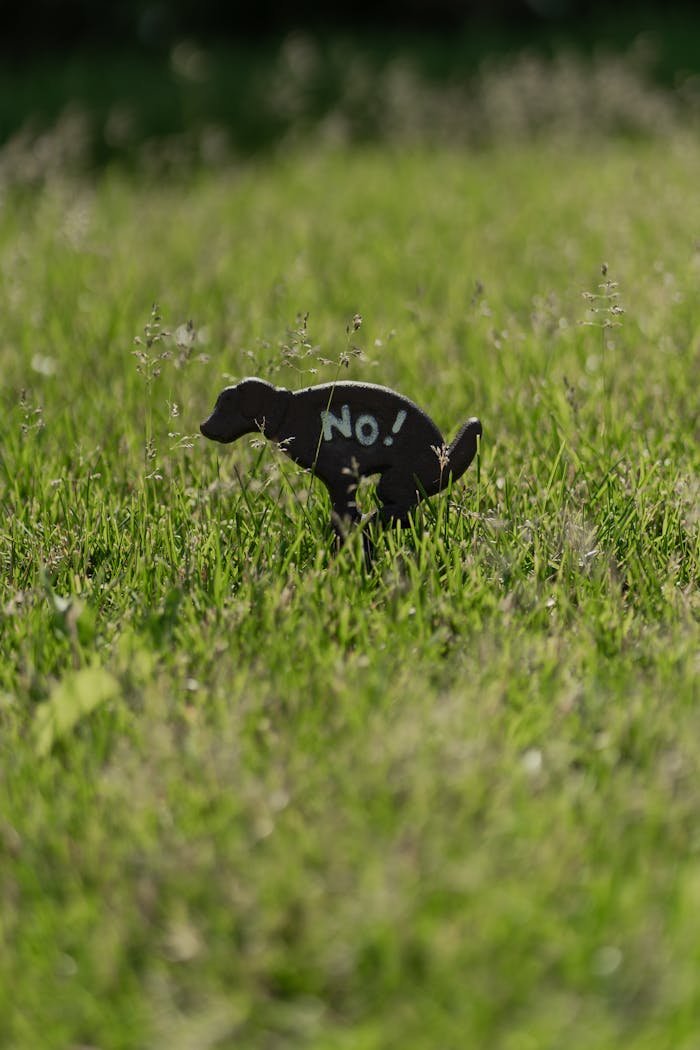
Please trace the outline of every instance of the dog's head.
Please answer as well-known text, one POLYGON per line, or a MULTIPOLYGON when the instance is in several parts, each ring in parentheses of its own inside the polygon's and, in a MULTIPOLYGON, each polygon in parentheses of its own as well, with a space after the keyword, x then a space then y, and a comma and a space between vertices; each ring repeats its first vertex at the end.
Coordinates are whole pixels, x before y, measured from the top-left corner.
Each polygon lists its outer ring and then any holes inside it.
POLYGON ((229 443, 248 433, 261 432, 268 437, 274 436, 282 420, 289 392, 273 386, 265 381, 255 378, 247 378, 233 386, 225 388, 218 397, 213 412, 200 426, 201 433, 207 438, 223 443, 229 443))

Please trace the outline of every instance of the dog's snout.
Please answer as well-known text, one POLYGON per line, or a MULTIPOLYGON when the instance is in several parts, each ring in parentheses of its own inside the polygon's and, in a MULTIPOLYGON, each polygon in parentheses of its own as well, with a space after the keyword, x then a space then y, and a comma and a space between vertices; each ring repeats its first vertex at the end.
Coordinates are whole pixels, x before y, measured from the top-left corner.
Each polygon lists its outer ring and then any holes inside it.
POLYGON ((225 443, 230 440, 225 420, 221 419, 221 414, 215 410, 211 415, 200 424, 200 431, 204 437, 210 440, 225 443))
POLYGON ((206 438, 212 440, 218 440, 218 438, 220 427, 217 426, 216 412, 213 413, 203 421, 202 421, 199 428, 202 435, 206 438))

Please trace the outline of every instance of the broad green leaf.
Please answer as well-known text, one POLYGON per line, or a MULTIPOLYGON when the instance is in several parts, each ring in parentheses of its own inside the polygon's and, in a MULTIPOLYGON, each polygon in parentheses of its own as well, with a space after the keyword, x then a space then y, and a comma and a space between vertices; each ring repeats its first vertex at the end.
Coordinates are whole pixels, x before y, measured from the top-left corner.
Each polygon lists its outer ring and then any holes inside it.
POLYGON ((101 667, 93 666, 68 674, 58 683, 48 700, 38 710, 34 723, 34 731, 37 753, 41 756, 46 755, 51 749, 56 741, 70 732, 81 719, 102 704, 117 695, 119 686, 113 675, 101 667))

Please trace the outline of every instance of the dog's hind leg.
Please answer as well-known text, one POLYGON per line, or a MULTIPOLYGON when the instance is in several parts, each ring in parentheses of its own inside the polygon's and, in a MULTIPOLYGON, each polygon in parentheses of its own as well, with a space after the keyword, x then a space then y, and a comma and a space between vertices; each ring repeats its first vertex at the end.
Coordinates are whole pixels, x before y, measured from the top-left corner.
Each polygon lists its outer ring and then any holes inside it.
POLYGON ((329 490, 331 497, 331 523, 340 545, 346 539, 350 528, 361 520, 361 514, 356 502, 356 495, 357 483, 348 477, 348 480, 329 490))
POLYGON ((385 524, 407 523, 409 514, 419 501, 419 496, 413 476, 394 468, 386 471, 382 474, 377 488, 377 496, 381 504, 381 518, 385 524))

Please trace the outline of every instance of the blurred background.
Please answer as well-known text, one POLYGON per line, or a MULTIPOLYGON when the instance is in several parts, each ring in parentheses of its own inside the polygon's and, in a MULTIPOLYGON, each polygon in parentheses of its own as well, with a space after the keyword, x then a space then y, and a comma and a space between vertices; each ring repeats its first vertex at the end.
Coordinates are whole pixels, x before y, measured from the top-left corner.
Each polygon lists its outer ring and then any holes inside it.
POLYGON ((332 4, 303 0, 293 5, 276 0, 244 4, 222 0, 125 0, 119 3, 97 3, 92 0, 33 0, 4 4, 0 45, 0 178, 16 182, 40 182, 48 171, 90 169, 114 162, 159 174, 215 165, 309 142, 344 145, 377 141, 437 142, 469 146, 541 135, 659 135, 685 122, 695 127, 700 107, 700 14, 697 3, 598 4, 588 0, 339 0, 332 4))
MULTIPOLYGON (((7 40, 16 42, 78 45, 86 41, 129 44, 137 42, 162 45, 182 34, 201 34, 209 38, 244 34, 258 37, 304 27, 316 29, 386 27, 391 29, 408 28, 424 31, 462 30, 475 21, 524 26, 540 24, 553 19, 572 23, 629 12, 640 18, 640 10, 648 16, 657 8, 664 15, 673 3, 640 4, 634 0, 618 0, 613 4, 603 4, 596 0, 351 0, 336 0, 331 4, 317 0, 298 0, 294 5, 281 0, 259 0, 255 3, 220 0, 121 0, 117 3, 98 3, 93 0, 33 0, 25 4, 6 4, 3 20, 7 40)), ((685 7, 690 14, 698 5, 686 1, 685 7)))

